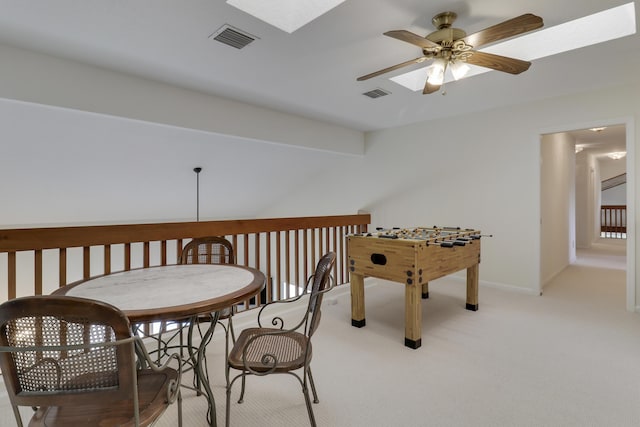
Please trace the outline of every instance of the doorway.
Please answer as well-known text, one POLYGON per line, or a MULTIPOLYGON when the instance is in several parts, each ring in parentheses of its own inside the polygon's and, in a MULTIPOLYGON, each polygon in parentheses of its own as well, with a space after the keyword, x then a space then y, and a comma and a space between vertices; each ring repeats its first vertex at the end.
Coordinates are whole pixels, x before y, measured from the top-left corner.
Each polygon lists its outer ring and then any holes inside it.
MULTIPOLYGON (((540 139, 541 171, 540 287, 541 295, 545 286, 568 266, 577 262, 577 250, 579 255, 587 251, 598 254, 598 248, 611 242, 601 237, 601 180, 626 172, 626 181, 623 201, 629 209, 625 211, 628 218, 633 218, 634 193, 633 188, 633 147, 631 141, 631 120, 621 123, 579 128, 543 134, 540 139), (625 151, 627 155, 616 160, 609 159, 606 154, 625 151)), ((626 308, 630 311, 635 310, 635 256, 633 243, 635 235, 632 223, 625 231, 626 241, 616 242, 619 251, 622 246, 626 251, 626 308)))

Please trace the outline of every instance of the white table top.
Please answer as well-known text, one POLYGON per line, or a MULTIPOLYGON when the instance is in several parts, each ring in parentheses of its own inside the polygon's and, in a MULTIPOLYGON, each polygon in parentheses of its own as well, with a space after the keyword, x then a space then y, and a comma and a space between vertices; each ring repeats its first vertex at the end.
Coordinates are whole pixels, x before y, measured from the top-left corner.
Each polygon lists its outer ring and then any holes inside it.
POLYGON ((75 283, 59 289, 55 293, 98 300, 109 303, 124 311, 132 321, 172 319, 215 311, 241 301, 258 293, 264 286, 264 275, 257 270, 242 266, 219 264, 194 264, 190 265, 176 265, 152 267, 115 273, 75 283))

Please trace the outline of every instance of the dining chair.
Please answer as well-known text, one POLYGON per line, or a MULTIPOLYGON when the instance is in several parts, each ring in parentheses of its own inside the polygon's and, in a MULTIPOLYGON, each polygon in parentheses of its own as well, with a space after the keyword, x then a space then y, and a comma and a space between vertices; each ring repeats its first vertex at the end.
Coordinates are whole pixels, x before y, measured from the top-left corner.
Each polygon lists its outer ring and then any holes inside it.
MULTIPOLYGON (((223 237, 214 236, 203 237, 195 238, 185 245, 179 260, 181 264, 234 264, 235 260, 234 251, 232 243, 223 237)), ((235 341, 235 333, 233 329, 232 317, 235 311, 235 307, 230 307, 217 312, 218 320, 227 319, 227 326, 222 322, 218 322, 224 329, 226 339, 230 333, 234 343, 235 341)), ((214 317, 212 316, 200 316, 198 319, 199 323, 209 321, 214 317)))
POLYGON ((337 255, 333 252, 328 252, 319 260, 314 273, 309 279, 303 293, 292 299, 272 301, 261 308, 257 316, 258 327, 245 329, 239 335, 227 358, 226 371, 226 427, 230 425, 231 392, 234 383, 240 378, 242 386, 238 403, 243 403, 247 376, 265 376, 271 374, 289 374, 295 377, 301 385, 311 425, 316 427, 316 423, 308 389, 310 385, 313 395, 313 403, 319 402, 310 366, 312 355, 311 340, 319 325, 321 314, 321 305, 324 294, 333 287, 330 275, 337 255), (267 315, 268 311, 281 304, 293 303, 306 296, 309 298, 303 317, 293 327, 285 328, 285 322, 281 316, 282 309, 267 315), (231 369, 240 372, 231 379, 231 369), (275 327, 266 327, 267 323, 275 327), (301 376, 296 372, 302 370, 301 376))
POLYGON ((201 237, 195 238, 186 244, 180 257, 180 264, 234 264, 235 260, 234 251, 232 243, 223 237, 215 236, 201 237))
MULTIPOLYGON (((233 246, 231 242, 223 237, 217 236, 195 237, 185 245, 179 258, 179 264, 235 264, 235 258, 233 246)), ((182 349, 183 336, 182 331, 186 326, 189 330, 187 335, 189 341, 188 348, 192 347, 194 330, 198 330, 201 340, 205 335, 201 329, 201 325, 214 321, 221 326, 225 333, 225 356, 229 352, 229 334, 231 334, 232 340, 235 343, 235 333, 233 327, 232 317, 235 312, 235 305, 221 310, 215 313, 205 314, 200 315, 191 321, 186 323, 182 322, 179 331, 179 339, 182 349)), ((200 383, 198 377, 194 377, 194 388, 199 394, 200 390, 200 383)), ((204 358, 205 374, 208 379, 208 367, 205 354, 204 358)))
POLYGON ((28 426, 147 426, 153 424, 177 399, 178 411, 178 424, 182 426, 182 403, 180 391, 180 362, 175 354, 163 365, 158 366, 151 362, 140 339, 132 335, 128 318, 116 307, 99 301, 67 296, 30 296, 7 301, 0 306, 0 366, 17 425, 23 426, 19 406, 29 406, 35 409, 28 426), (174 359, 179 368, 175 369, 168 366, 174 359), (136 354, 145 360, 136 360, 136 354))

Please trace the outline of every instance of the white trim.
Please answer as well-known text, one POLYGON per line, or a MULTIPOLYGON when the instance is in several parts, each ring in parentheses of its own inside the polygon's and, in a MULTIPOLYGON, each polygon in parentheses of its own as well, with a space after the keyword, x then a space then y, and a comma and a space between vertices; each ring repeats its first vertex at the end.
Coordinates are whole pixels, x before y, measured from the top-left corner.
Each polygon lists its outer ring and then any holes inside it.
MULTIPOLYGON (((504 291, 513 292, 528 295, 535 296, 539 295, 535 289, 527 288, 503 283, 486 281, 484 280, 479 280, 479 288, 483 287, 496 289, 504 291)), ((441 280, 454 280, 461 283, 466 284, 467 279, 466 274, 457 274, 456 273, 428 282, 431 283, 441 280)), ((375 286, 383 282, 387 282, 397 284, 403 284, 398 282, 389 281, 385 279, 372 278, 365 278, 365 284, 367 287, 371 286, 375 286)), ((350 289, 350 285, 348 283, 339 286, 335 289, 336 293, 332 292, 331 296, 336 297, 343 294, 338 294, 336 290, 343 288, 347 288, 341 292, 346 294, 350 289)))
POLYGON ((627 196, 627 215, 626 264, 627 273, 626 276, 626 307, 628 311, 634 311, 638 311, 636 304, 636 254, 635 245, 636 241, 635 224, 635 207, 636 203, 635 174, 635 123, 633 118, 629 117, 624 121, 626 132, 626 149, 627 153, 626 160, 626 164, 627 182, 626 186, 627 196))
POLYGON ((541 296, 543 292, 543 285, 541 257, 542 225, 542 203, 541 174, 543 158, 542 157, 542 132, 541 132, 531 136, 531 138, 537 145, 537 159, 536 166, 534 169, 534 174, 536 177, 534 184, 535 189, 533 194, 538 194, 538 210, 537 221, 532 226, 535 230, 534 236, 537 236, 533 243, 534 248, 533 253, 533 284, 534 288, 530 290, 539 296, 541 296))
MULTIPOLYGON (((495 289, 503 291, 513 292, 526 295, 534 296, 538 296, 540 295, 536 289, 526 288, 509 284, 487 281, 483 280, 479 280, 479 287, 483 287, 495 289)), ((466 275, 450 275, 443 278, 449 279, 453 279, 462 283, 466 283, 466 275)))

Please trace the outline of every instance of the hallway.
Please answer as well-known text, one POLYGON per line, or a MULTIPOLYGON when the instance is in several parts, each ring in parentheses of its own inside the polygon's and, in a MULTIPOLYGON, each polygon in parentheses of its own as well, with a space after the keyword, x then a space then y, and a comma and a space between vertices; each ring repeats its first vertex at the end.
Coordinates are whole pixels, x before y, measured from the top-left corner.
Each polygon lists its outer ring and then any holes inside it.
POLYGON ((626 240, 620 239, 600 239, 588 249, 577 250, 575 263, 570 265, 566 268, 544 287, 543 298, 562 302, 568 308, 572 307, 577 311, 573 313, 579 316, 587 315, 584 310, 590 310, 593 317, 601 317, 602 322, 613 321, 618 314, 622 316, 631 315, 626 309, 626 240))

